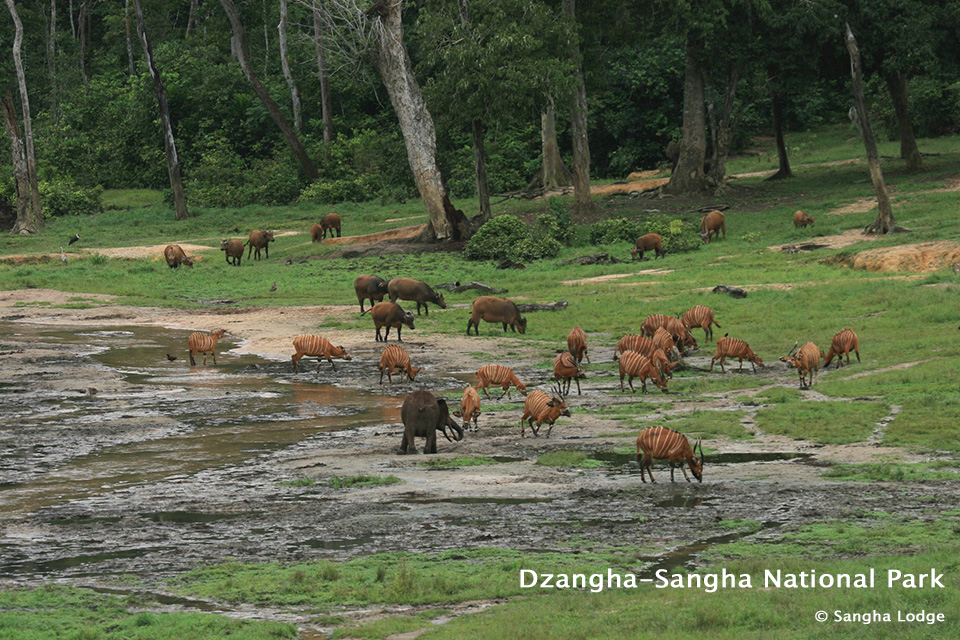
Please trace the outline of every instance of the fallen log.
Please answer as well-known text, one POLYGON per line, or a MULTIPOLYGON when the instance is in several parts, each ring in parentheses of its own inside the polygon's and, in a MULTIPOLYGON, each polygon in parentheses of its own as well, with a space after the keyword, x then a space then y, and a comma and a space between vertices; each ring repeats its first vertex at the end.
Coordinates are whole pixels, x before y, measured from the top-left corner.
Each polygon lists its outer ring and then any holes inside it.
POLYGON ((619 259, 606 253, 582 256, 562 261, 562 264, 578 264, 582 266, 594 264, 613 264, 626 263, 627 261, 619 259))
POLYGON ((731 205, 724 204, 719 205, 713 205, 701 208, 697 210, 699 212, 708 213, 714 210, 725 211, 729 209, 731 205))
POLYGON ((828 246, 830 245, 818 243, 808 242, 809 243, 791 244, 786 244, 781 247, 781 252, 790 254, 797 253, 804 251, 811 251, 829 247, 828 246))
POLYGON ((723 285, 719 285, 712 289, 713 293, 725 293, 735 298, 746 298, 748 294, 746 291, 740 288, 723 285))
POLYGON ((518 311, 524 313, 536 311, 559 311, 565 309, 568 305, 568 301, 559 301, 553 303, 539 304, 535 303, 517 304, 518 311))
POLYGON ((469 290, 474 289, 482 291, 486 293, 495 294, 503 294, 509 291, 506 289, 496 289, 488 285, 475 281, 461 285, 458 281, 451 283, 444 283, 433 286, 437 289, 444 289, 454 293, 458 293, 469 290))
POLYGON ((508 259, 504 259, 497 264, 497 269, 526 269, 525 265, 508 259))

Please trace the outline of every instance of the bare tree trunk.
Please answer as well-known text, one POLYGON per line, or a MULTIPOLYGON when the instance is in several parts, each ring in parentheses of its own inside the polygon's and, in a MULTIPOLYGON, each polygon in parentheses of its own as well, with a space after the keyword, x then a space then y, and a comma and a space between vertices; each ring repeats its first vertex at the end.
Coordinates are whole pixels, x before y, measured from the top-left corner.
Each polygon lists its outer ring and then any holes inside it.
POLYGON ((321 102, 323 129, 323 141, 327 145, 333 140, 332 105, 329 82, 329 74, 327 69, 325 52, 323 31, 318 0, 313 2, 313 18, 318 69, 320 78, 321 102))
POLYGON ((860 125, 865 146, 869 170, 878 201, 878 215, 875 221, 865 228, 864 232, 868 234, 885 234, 900 230, 904 230, 895 221, 881 170, 878 151, 872 128, 867 111, 862 82, 861 60, 858 45, 855 37, 847 23, 846 28, 846 44, 851 62, 851 70, 856 111, 860 125))
POLYGON ((87 30, 86 26, 87 24, 86 16, 88 9, 87 0, 85 0, 81 5, 78 18, 79 26, 79 66, 85 93, 89 91, 85 62, 86 52, 87 30))
POLYGON ((11 233, 18 234, 36 233, 42 225, 42 217, 37 215, 32 208, 30 196, 31 189, 28 174, 23 142, 19 129, 19 120, 9 87, 7 85, 5 95, 0 102, 4 123, 10 142, 12 157, 12 165, 16 198, 17 219, 11 233), (37 222, 38 216, 41 224, 37 222))
POLYGON ((695 47, 688 41, 686 48, 686 58, 683 109, 683 135, 680 145, 680 152, 676 169, 671 175, 670 182, 663 187, 662 192, 671 194, 692 193, 707 191, 710 185, 703 171, 706 152, 705 118, 704 107, 704 82, 703 73, 695 58, 695 47))
MULTIPOLYGON (((590 187, 590 155, 587 130, 587 118, 588 112, 584 80, 579 43, 575 43, 572 53, 577 64, 576 78, 577 82, 575 92, 571 102, 571 129, 573 157, 574 211, 580 213, 590 212, 594 207, 591 200, 590 187)), ((563 0, 563 9, 571 19, 575 21, 575 0, 563 0)))
POLYGON ((198 9, 198 0, 191 0, 189 10, 185 36, 189 36, 191 32, 196 25, 196 16, 198 9))
POLYGON ((775 135, 779 166, 778 172, 767 179, 784 179, 793 177, 789 162, 787 150, 784 137, 782 112, 783 108, 782 95, 775 90, 771 95, 773 125, 775 135))
POLYGON ((709 175, 716 185, 721 185, 725 177, 726 163, 729 153, 730 143, 739 124, 742 108, 734 109, 736 93, 740 82, 740 70, 733 70, 727 80, 727 85, 720 118, 716 119, 713 90, 710 90, 710 98, 708 105, 711 124, 712 146, 713 144, 709 175))
POLYGON ((542 166, 538 174, 531 182, 528 189, 540 186, 547 189, 573 185, 573 176, 563 163, 557 140, 554 102, 552 96, 548 100, 548 104, 541 115, 541 134, 542 166))
POLYGON ((280 53, 281 62, 283 73, 291 93, 291 100, 294 119, 294 125, 297 132, 301 132, 303 127, 301 107, 299 91, 291 71, 288 59, 287 42, 287 4, 286 0, 280 0, 280 21, 278 25, 280 53))
POLYGON ((483 125, 480 119, 474 119, 472 125, 472 130, 475 164, 477 192, 479 200, 480 216, 476 222, 482 224, 492 217, 490 201, 489 184, 488 178, 485 166, 485 154, 483 130, 483 125))
POLYGON ((137 33, 143 49, 149 72, 152 78, 159 106, 162 131, 166 154, 169 176, 177 220, 182 220, 190 217, 187 207, 173 132, 169 112, 167 97, 160 73, 156 65, 149 39, 146 32, 142 10, 139 0, 133 0, 137 24, 137 33))
POLYGON ((434 123, 423 99, 421 90, 414 75, 411 62, 403 40, 402 19, 402 0, 387 0, 376 4, 366 15, 378 22, 376 40, 375 63, 389 95, 400 124, 413 177, 430 218, 430 227, 436 240, 458 240, 470 236, 469 223, 450 203, 436 158, 436 136, 434 123))
POLYGON ((77 32, 76 27, 74 22, 73 11, 73 5, 72 0, 69 0, 69 4, 68 6, 72 37, 75 39, 77 38, 77 32))
POLYGON ((900 136, 901 150, 901 157, 906 160, 906 167, 908 171, 919 171, 923 169, 922 159, 913 130, 909 111, 907 78, 903 73, 893 72, 886 75, 886 80, 896 114, 900 136))
POLYGON ((14 230, 18 233, 22 231, 35 232, 44 226, 39 193, 36 169, 30 107, 21 53, 21 49, 23 37, 23 26, 15 7, 14 0, 5 0, 15 26, 15 34, 13 46, 13 58, 17 76, 21 102, 21 108, 24 125, 24 153, 29 190, 29 206, 25 214, 24 224, 21 224, 19 209, 18 220, 14 230))
POLYGON ((267 15, 266 0, 261 0, 262 4, 262 17, 265 47, 264 48, 264 67, 263 74, 265 78, 269 76, 269 54, 270 50, 269 35, 269 30, 267 24, 267 15))
POLYGON ((281 111, 276 103, 270 96, 257 77, 250 62, 249 51, 243 32, 242 26, 232 0, 220 0, 231 24, 233 34, 232 43, 242 69, 250 84, 281 131, 286 141, 297 158, 307 178, 312 181, 318 178, 319 174, 290 124, 281 111))
POLYGON ((55 124, 59 121, 59 104, 57 96, 56 55, 56 0, 51 0, 50 5, 50 27, 48 47, 48 62, 50 81, 50 98, 51 102, 50 111, 52 119, 55 124))
POLYGON ((131 29, 129 11, 129 0, 125 0, 125 21, 126 41, 128 64, 128 76, 133 77, 135 74, 135 67, 133 55, 133 50, 131 34, 131 29))

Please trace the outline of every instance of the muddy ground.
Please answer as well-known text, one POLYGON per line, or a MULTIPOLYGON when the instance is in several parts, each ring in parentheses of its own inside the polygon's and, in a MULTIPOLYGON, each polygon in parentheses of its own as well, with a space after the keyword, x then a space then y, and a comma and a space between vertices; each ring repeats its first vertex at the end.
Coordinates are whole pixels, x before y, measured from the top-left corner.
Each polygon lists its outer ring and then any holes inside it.
MULTIPOLYGON (((818 476, 832 461, 917 460, 917 456, 873 443, 827 447, 757 432, 751 418, 760 405, 743 400, 757 390, 699 395, 610 395, 620 381, 609 371, 595 372, 569 400, 573 416, 559 422, 550 437, 519 437, 519 409, 503 407, 509 400, 485 401, 479 429, 454 444, 440 438, 438 456, 400 456, 399 408, 405 393, 421 387, 443 394, 455 403, 482 360, 513 365, 522 380, 546 388, 546 369, 531 366, 549 355, 507 338, 494 341, 408 333, 406 345, 416 365, 426 367, 417 382, 379 386, 376 362, 381 349, 370 332, 326 332, 354 356, 332 368, 303 360, 297 376, 290 367, 290 339, 318 323, 319 317, 358 313, 349 307, 228 310, 218 313, 103 307, 81 310, 21 305, 66 299, 63 293, 35 291, 0 293, 0 525, 0 587, 58 581, 104 587, 123 574, 136 574, 153 593, 164 593, 163 579, 194 567, 225 561, 299 561, 403 550, 423 552, 482 547, 576 552, 622 545, 644 550, 650 563, 697 564, 697 554, 711 544, 742 536, 717 523, 726 520, 754 520, 764 524, 758 539, 775 537, 783 528, 875 510, 904 515, 959 502, 957 483, 879 484, 837 483, 818 476), (669 470, 659 465, 656 485, 642 484, 629 449, 637 431, 595 411, 625 402, 652 403, 635 411, 655 423, 658 415, 701 408, 745 410, 744 426, 756 435, 746 442, 712 441, 703 483, 669 482, 669 470), (189 367, 184 346, 190 330, 227 327, 216 365, 189 367), (538 455, 557 449, 580 449, 607 463, 603 468, 567 469, 534 465, 538 455), (328 478, 362 473, 398 476, 402 483, 370 488, 332 489, 328 478), (421 466, 428 458, 493 455, 498 464, 444 469, 421 466), (316 484, 288 484, 311 477, 316 484)), ((773 365, 760 374, 768 385, 795 386, 795 375, 773 365)), ((220 608, 236 615, 281 617, 272 612, 220 608)), ((593 363, 611 361, 612 349, 594 348, 593 363)), ((688 364, 703 367, 710 357, 696 353, 688 364)), ((615 337, 590 336, 591 341, 613 344, 615 337)), ((895 406, 877 430, 897 418, 895 406)), ((177 607, 199 605, 170 599, 177 607)))

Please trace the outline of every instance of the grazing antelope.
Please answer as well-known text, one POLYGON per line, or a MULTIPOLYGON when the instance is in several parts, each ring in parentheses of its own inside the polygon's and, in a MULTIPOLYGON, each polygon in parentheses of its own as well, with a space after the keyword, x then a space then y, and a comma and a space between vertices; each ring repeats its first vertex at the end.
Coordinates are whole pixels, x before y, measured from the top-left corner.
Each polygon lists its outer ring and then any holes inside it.
POLYGON ((722 328, 715 320, 713 311, 710 307, 703 305, 697 305, 685 312, 681 317, 681 322, 689 331, 695 327, 699 327, 703 329, 705 334, 705 340, 713 339, 713 334, 712 325, 716 325, 718 328, 722 328))
POLYGON ((575 326, 571 331, 567 338, 568 351, 575 357, 578 363, 582 362, 585 357, 589 364, 590 361, 587 349, 587 341, 585 332, 579 326, 575 326))
POLYGON ((824 368, 828 367, 834 356, 837 356, 837 369, 841 366, 842 360, 842 356, 846 354, 846 364, 850 364, 849 352, 853 350, 856 355, 858 363, 861 362, 859 351, 859 342, 857 334, 849 328, 845 328, 832 338, 830 349, 825 357, 824 368))
POLYGON ((478 431, 477 419, 481 414, 481 403, 479 395, 474 387, 468 385, 463 394, 459 411, 454 412, 454 416, 459 417, 463 419, 463 427, 466 431, 471 420, 473 421, 473 431, 478 431))
MULTIPOLYGON (((656 330, 651 341, 656 349, 662 350, 665 354, 670 355, 677 354, 679 357, 679 351, 677 348, 672 335, 662 327, 656 330)), ((648 357, 652 357, 651 353, 648 357)))
POLYGON ((170 268, 177 268, 182 264, 192 268, 194 261, 187 256, 179 245, 171 244, 164 249, 164 258, 170 268))
POLYGON ((652 463, 654 459, 667 459, 671 470, 671 482, 674 482, 674 468, 680 467, 688 483, 690 480, 683 465, 685 461, 698 482, 702 482, 702 474, 704 459, 701 440, 697 440, 692 448, 687 438, 678 432, 665 427, 657 426, 647 428, 641 431, 636 441, 637 461, 640 465, 641 471, 641 479, 645 483, 645 471, 649 473, 651 483, 655 483, 652 473, 652 463), (696 451, 699 446, 700 457, 696 456, 696 451))
POLYGON ((820 364, 820 360, 825 356, 816 344, 809 342, 799 349, 795 346, 788 355, 780 358, 780 361, 787 363, 789 367, 797 368, 800 379, 800 389, 809 389, 812 385, 814 375, 818 372, 820 364), (809 374, 809 381, 805 380, 809 374))
POLYGON ((668 332, 672 336, 676 346, 683 356, 685 347, 697 348, 697 344, 691 332, 678 318, 661 314, 654 314, 647 317, 643 322, 641 326, 641 333, 651 338, 655 335, 657 328, 662 328, 668 332))
POLYGON ((292 358, 295 373, 298 373, 298 363, 303 356, 318 357, 318 374, 323 359, 326 359, 331 365, 334 370, 335 368, 332 358, 337 357, 348 361, 352 359, 342 346, 334 346, 328 339, 315 335, 300 335, 293 340, 293 345, 296 351, 292 358))
POLYGON ((423 368, 414 368, 411 364, 409 355, 405 349, 396 345, 392 345, 385 348, 379 360, 380 378, 379 384, 382 384, 382 378, 385 371, 388 376, 388 380, 392 385, 392 373, 395 369, 406 372, 410 381, 414 381, 416 374, 423 368))
POLYGON ((665 393, 668 393, 667 385, 661 377, 657 367, 648 359, 639 353, 627 351, 621 354, 619 361, 620 380, 621 392, 625 392, 623 381, 626 376, 631 390, 635 394, 635 389, 632 382, 635 377, 640 379, 643 393, 647 393, 646 378, 652 379, 655 385, 665 393))
POLYGON ((655 251, 655 258, 660 257, 665 258, 666 253, 662 248, 662 238, 661 234, 651 233, 636 238, 635 243, 635 248, 630 250, 633 261, 639 257, 642 261, 644 252, 655 251))
POLYGON ((719 359, 722 372, 725 373, 724 363, 727 357, 734 357, 738 358, 740 365, 739 371, 742 371, 742 365, 744 358, 750 362, 754 372, 756 371, 755 364, 761 367, 765 366, 762 361, 750 348, 747 343, 741 340, 728 337, 726 333, 725 336, 717 341, 717 354, 712 358, 710 368, 711 372, 715 362, 719 359))
POLYGON ((521 437, 525 437, 525 423, 529 420, 529 425, 536 438, 540 428, 545 421, 549 426, 547 436, 548 438, 556 420, 561 416, 567 416, 571 415, 562 395, 551 396, 541 390, 534 390, 526 398, 523 414, 520 421, 521 431, 521 437), (535 420, 537 425, 533 426, 535 420))
POLYGON ((223 329, 213 330, 210 334, 199 332, 192 333, 188 340, 188 346, 190 357, 191 366, 196 366, 194 355, 196 353, 203 353, 204 357, 203 364, 205 365, 207 351, 211 352, 215 366, 216 364, 215 349, 218 341, 225 333, 223 329))
POLYGON ((793 222, 796 228, 804 227, 808 226, 814 226, 814 218, 810 216, 803 211, 798 209, 793 216, 793 222))
POLYGON ((653 353, 648 359, 655 365, 663 378, 668 379, 672 379, 672 373, 674 369, 680 365, 680 362, 671 362, 667 355, 663 350, 658 348, 653 353))
POLYGON ((557 355, 554 361, 554 378, 559 385, 565 383, 565 389, 561 392, 565 394, 569 393, 571 382, 576 381, 579 396, 581 393, 579 379, 586 377, 581 366, 572 353, 566 351, 557 355))
POLYGON ((477 371, 477 375, 479 382, 476 388, 478 392, 482 390, 486 397, 490 398, 486 387, 493 386, 499 386, 505 391, 498 399, 502 398, 506 394, 509 400, 510 389, 511 385, 516 387, 521 394, 526 395, 526 386, 517 377, 514 373, 511 368, 500 365, 484 365, 477 371))
POLYGON ((622 354, 627 351, 632 351, 646 355, 647 357, 651 357, 656 348, 656 346, 650 338, 635 334, 629 334, 622 337, 617 343, 613 357, 613 361, 617 361, 622 354))
POLYGON ((653 314, 646 317, 641 324, 641 331, 642 335, 652 338, 658 328, 666 328, 671 317, 663 314, 653 314))

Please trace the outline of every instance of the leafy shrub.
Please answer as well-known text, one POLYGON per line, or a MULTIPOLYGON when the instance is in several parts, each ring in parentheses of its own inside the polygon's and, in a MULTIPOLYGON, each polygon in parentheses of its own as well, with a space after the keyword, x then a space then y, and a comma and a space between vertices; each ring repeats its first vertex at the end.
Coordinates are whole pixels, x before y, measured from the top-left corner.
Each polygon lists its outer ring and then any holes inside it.
POLYGON ((661 234, 663 250, 668 254, 681 253, 700 249, 702 242, 693 224, 684 221, 680 219, 666 220, 665 218, 646 222, 641 225, 639 235, 651 233, 661 234))
POLYGON ((550 236, 544 235, 545 236, 523 238, 513 248, 515 257, 522 260, 535 260, 545 258, 556 257, 559 253, 561 246, 560 242, 550 236))
POLYGON ((486 222, 474 235, 466 246, 464 251, 466 258, 475 260, 492 259, 505 259, 513 256, 515 248, 520 241, 529 238, 529 232, 524 224, 514 216, 506 215, 501 215, 486 222))
POLYGON ((556 228, 551 234, 556 240, 565 245, 569 246, 575 237, 576 229, 570 209, 564 201, 560 197, 553 196, 548 199, 548 208, 556 223, 556 228))
POLYGON ((590 226, 590 243, 594 245, 601 245, 624 241, 633 243, 638 236, 643 234, 641 231, 642 227, 639 221, 630 220, 626 218, 614 218, 612 219, 602 220, 590 226))
POLYGON ((335 204, 343 202, 362 202, 370 200, 376 197, 380 191, 380 186, 375 176, 364 175, 353 179, 318 180, 308 186, 300 193, 299 202, 303 203, 326 204, 335 204))
POLYGON ((85 188, 68 179, 58 179, 48 182, 42 181, 38 184, 42 207, 46 217, 55 217, 69 215, 89 215, 103 212, 102 196, 103 188, 99 186, 92 188, 85 188))

